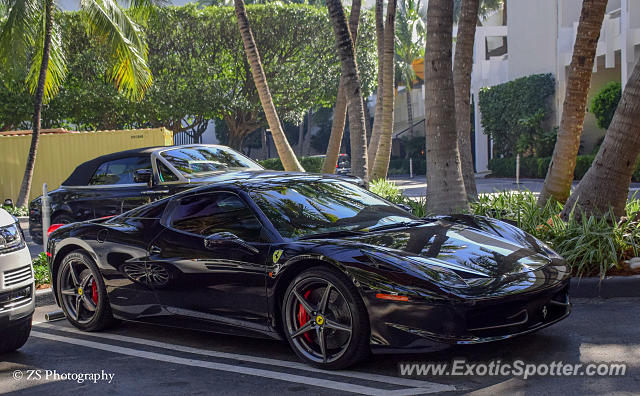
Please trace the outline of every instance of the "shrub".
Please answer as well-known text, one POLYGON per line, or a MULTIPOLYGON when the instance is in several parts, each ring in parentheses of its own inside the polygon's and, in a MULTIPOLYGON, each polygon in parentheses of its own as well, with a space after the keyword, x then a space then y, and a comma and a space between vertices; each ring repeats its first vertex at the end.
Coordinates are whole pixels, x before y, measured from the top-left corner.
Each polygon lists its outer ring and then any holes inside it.
POLYGON ((566 222, 559 218, 563 206, 556 201, 550 200, 542 207, 537 206, 537 198, 532 192, 501 192, 503 193, 481 195, 477 201, 471 204, 472 212, 475 214, 513 221, 522 229, 552 246, 568 262, 575 276, 591 276, 598 275, 603 278, 610 269, 618 268, 621 261, 638 255, 638 242, 640 242, 640 226, 636 218, 640 213, 640 200, 633 199, 626 205, 626 215, 617 222, 611 221, 612 216, 599 218, 591 216, 582 216, 578 219, 572 214, 566 222))
POLYGON ((622 87, 620 83, 616 82, 608 82, 602 89, 592 100, 589 111, 593 113, 596 119, 598 127, 606 130, 609 126, 617 108, 622 92, 622 87))
MULTIPOLYGON (((538 158, 530 157, 521 158, 520 169, 520 177, 525 178, 545 178, 551 157, 538 158)), ((491 171, 493 177, 506 177, 515 178, 516 158, 494 158, 489 161, 488 167, 491 171)), ((585 175, 595 158, 594 154, 582 155, 577 156, 574 174, 574 179, 579 180, 585 175)), ((640 181, 640 162, 639 162, 632 176, 632 181, 640 181)))
POLYGON ((4 206, 1 207, 9 213, 15 216, 28 216, 28 208, 26 207, 5 206, 4 206))
MULTIPOLYGON (((324 157, 302 157, 298 159, 306 172, 311 173, 321 173, 324 157)), ((280 158, 272 158, 264 160, 258 161, 265 169, 275 170, 283 172, 284 168, 280 159, 280 158)))
POLYGON ((46 285, 51 283, 50 275, 47 261, 47 257, 45 253, 41 252, 37 257, 33 259, 33 265, 35 277, 36 286, 46 285))
POLYGON ((408 198, 405 197, 395 183, 388 180, 382 179, 378 179, 370 182, 369 185, 369 190, 375 194, 393 203, 400 204, 404 204, 408 198))
MULTIPOLYGON (((482 123, 485 133, 489 134, 494 141, 494 147, 498 155, 515 156, 518 140, 523 128, 537 136, 543 131, 541 123, 549 112, 549 103, 548 98, 555 92, 555 82, 552 74, 539 74, 521 78, 502 84, 481 90, 479 96, 479 104, 482 115, 482 123)), ((532 141, 527 146, 532 147, 532 141)))

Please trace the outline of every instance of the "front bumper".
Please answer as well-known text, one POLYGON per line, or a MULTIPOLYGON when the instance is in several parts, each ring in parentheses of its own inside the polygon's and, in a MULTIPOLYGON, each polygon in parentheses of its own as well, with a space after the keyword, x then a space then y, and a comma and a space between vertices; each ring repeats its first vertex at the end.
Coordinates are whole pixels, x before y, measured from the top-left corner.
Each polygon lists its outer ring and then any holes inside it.
POLYGON ((529 292, 482 299, 471 299, 453 302, 430 303, 426 302, 395 302, 391 308, 388 301, 369 306, 372 325, 371 344, 374 352, 397 352, 401 351, 420 352, 442 349, 448 345, 483 343, 501 340, 536 331, 560 321, 569 315, 571 307, 568 298, 569 278, 550 287, 529 292))
POLYGON ((35 291, 34 276, 30 254, 26 246, 20 250, 4 254, 0 254, 0 329, 12 326, 16 322, 32 315, 35 309, 35 291))

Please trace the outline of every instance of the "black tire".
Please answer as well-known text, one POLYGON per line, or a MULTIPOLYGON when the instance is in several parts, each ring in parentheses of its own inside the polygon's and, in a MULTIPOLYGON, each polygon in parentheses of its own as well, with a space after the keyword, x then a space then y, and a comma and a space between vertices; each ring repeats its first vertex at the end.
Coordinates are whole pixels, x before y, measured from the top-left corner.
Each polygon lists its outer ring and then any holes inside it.
POLYGON ((5 353, 12 352, 22 347, 28 339, 32 328, 32 315, 29 315, 27 318, 21 319, 18 323, 14 324, 7 328, 0 331, 0 354, 5 353))
POLYGON ((342 369, 353 365, 366 358, 370 353, 370 327, 366 308, 356 288, 345 275, 329 267, 314 267, 301 273, 291 282, 284 295, 281 309, 283 330, 290 345, 299 358, 310 365, 325 369, 342 369))
POLYGON ((81 250, 76 250, 65 256, 62 261, 56 275, 56 292, 63 311, 68 321, 76 327, 84 331, 100 331, 114 326, 120 322, 113 317, 104 282, 100 272, 93 259, 85 252, 81 250), (72 267, 75 271, 75 279, 69 271, 72 267), (90 291, 91 295, 85 294, 85 290, 90 291), (74 295, 68 294, 73 291, 74 295))

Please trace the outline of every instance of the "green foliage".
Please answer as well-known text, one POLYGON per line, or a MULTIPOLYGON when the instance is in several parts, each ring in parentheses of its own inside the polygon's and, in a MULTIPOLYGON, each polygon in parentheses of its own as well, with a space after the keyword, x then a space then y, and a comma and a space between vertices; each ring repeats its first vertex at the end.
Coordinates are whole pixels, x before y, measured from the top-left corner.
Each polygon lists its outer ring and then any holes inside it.
POLYGON ((593 113, 596 118, 598 127, 607 130, 613 118, 622 94, 622 87, 620 83, 616 82, 608 82, 602 89, 592 100, 589 111, 593 113))
POLYGON ((36 286, 51 284, 51 282, 46 253, 42 252, 33 259, 33 264, 35 279, 36 286))
MULTIPOLYGON (((520 178, 545 178, 552 157, 544 157, 540 158, 532 157, 522 157, 520 164, 520 178)), ((488 167, 491 171, 492 177, 505 177, 514 178, 516 174, 516 159, 512 157, 508 158, 494 158, 489 161, 488 167)), ((576 159, 576 166, 574 172, 574 179, 578 180, 582 179, 590 167, 595 157, 595 153, 590 155, 578 155, 576 159)), ((639 161, 632 176, 632 180, 640 182, 640 163, 639 161)))
POLYGON ((479 100, 482 116, 482 124, 485 132, 491 136, 494 142, 494 150, 498 156, 514 156, 520 146, 532 151, 536 141, 543 131, 542 122, 549 113, 549 97, 554 93, 555 87, 554 77, 550 74, 539 74, 521 78, 496 86, 485 88, 480 91, 479 100), (535 135, 535 139, 530 138, 524 143, 518 144, 518 140, 524 129, 530 135, 535 135))
POLYGON ((566 222, 559 218, 563 206, 556 201, 550 200, 543 207, 537 206, 537 197, 531 192, 518 193, 514 192, 503 192, 501 193, 481 195, 477 201, 471 204, 473 213, 515 222, 518 227, 551 245, 553 249, 566 259, 575 276, 597 276, 604 277, 608 270, 618 268, 621 261, 638 255, 638 242, 640 242, 640 225, 636 217, 640 214, 640 201, 636 199, 627 202, 626 215, 616 222, 612 221, 613 215, 600 218, 589 216, 582 216, 578 219, 572 213, 566 222))
POLYGON ((377 179, 369 182, 369 190, 375 194, 380 196, 389 201, 393 203, 400 204, 404 203, 406 199, 399 188, 397 187, 395 183, 385 179, 377 179))
POLYGON ((4 206, 3 207, 2 205, 2 209, 3 209, 14 216, 18 217, 23 216, 28 216, 29 211, 27 207, 4 206))
MULTIPOLYGON (((261 106, 246 59, 233 7, 201 7, 192 4, 180 7, 155 8, 144 28, 148 50, 148 63, 155 79, 142 101, 137 102, 120 93, 109 82, 112 77, 109 47, 101 40, 89 36, 79 12, 64 12, 58 17, 67 61, 68 75, 57 96, 43 108, 43 127, 72 126, 79 129, 118 129, 165 126, 175 133, 197 127, 208 120, 219 119, 226 125, 228 142, 237 145, 253 131, 266 124, 261 106)), ((340 70, 326 7, 286 4, 247 5, 247 11, 275 104, 282 121, 297 124, 309 109, 334 105, 340 70)), ((363 85, 363 92, 367 95, 373 91, 376 81, 375 29, 371 12, 363 12, 360 25, 357 57, 363 85)), ((5 89, 9 84, 0 67, 0 78, 5 84, 0 84, 0 128, 13 128, 24 124, 31 119, 32 98, 5 89)))
MULTIPOLYGON (((324 159, 322 156, 315 156, 311 157, 297 157, 306 172, 311 173, 321 173, 322 166, 324 159)), ((280 158, 269 158, 269 159, 258 161, 265 169, 283 171, 284 169, 280 158)))

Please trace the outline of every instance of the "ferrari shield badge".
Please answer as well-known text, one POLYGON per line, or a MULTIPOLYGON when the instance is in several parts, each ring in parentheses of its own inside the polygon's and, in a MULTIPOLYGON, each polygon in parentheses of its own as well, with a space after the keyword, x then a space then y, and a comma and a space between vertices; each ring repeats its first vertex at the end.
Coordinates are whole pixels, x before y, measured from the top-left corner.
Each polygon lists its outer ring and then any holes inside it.
POLYGON ((273 263, 276 264, 277 264, 283 252, 283 250, 279 249, 277 250, 275 250, 273 254, 273 263))

